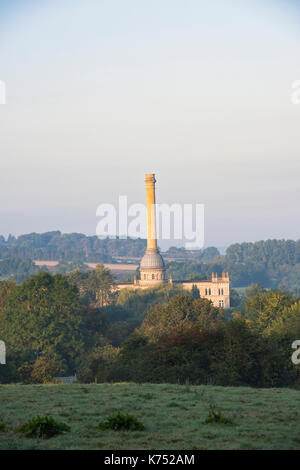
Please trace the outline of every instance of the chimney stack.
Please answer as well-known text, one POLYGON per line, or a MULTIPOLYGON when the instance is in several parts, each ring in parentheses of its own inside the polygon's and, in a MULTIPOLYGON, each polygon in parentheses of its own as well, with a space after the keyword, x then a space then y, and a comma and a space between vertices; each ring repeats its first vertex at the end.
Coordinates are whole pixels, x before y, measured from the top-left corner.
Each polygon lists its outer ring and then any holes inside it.
POLYGON ((147 250, 157 251, 156 227, 156 218, 155 195, 155 185, 156 181, 155 178, 155 174, 146 174, 145 181, 146 185, 147 205, 147 250))

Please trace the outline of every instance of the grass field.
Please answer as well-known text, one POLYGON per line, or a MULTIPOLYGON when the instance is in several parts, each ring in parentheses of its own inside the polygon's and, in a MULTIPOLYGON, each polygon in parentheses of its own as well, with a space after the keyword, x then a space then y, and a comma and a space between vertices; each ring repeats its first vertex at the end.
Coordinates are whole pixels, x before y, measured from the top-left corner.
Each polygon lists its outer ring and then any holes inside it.
POLYGON ((139 449, 156 450, 237 449, 300 449, 300 391, 285 389, 260 389, 206 386, 138 384, 122 383, 118 384, 21 385, 0 385, 0 420, 6 424, 7 430, 0 433, 0 449, 82 449, 131 450, 139 449), (47 440, 25 438, 16 432, 16 428, 37 414, 50 416, 71 426, 71 431, 47 440), (136 415, 147 428, 143 431, 102 431, 96 428, 99 422, 118 410, 136 415), (224 416, 233 421, 228 424, 204 424, 211 405, 221 408, 224 416))

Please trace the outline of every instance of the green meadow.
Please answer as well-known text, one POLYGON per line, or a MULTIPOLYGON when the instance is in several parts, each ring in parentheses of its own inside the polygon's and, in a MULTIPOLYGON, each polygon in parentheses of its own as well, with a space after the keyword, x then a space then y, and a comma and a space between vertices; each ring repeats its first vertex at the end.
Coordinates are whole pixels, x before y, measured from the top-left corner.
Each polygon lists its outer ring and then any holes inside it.
POLYGON ((0 432, 0 449, 58 449, 151 450, 251 449, 300 449, 300 392, 292 389, 256 389, 240 387, 193 386, 187 385, 121 383, 117 384, 96 384, 82 385, 77 383, 62 385, 0 385, 0 422, 5 423, 5 429, 0 432), (72 427, 70 431, 47 440, 26 438, 15 430, 35 415, 50 415, 57 420, 65 423, 72 427), (145 424, 145 431, 114 431, 97 429, 98 423, 119 410, 123 413, 133 414, 145 424), (229 422, 204 424, 210 409, 220 410, 229 422))

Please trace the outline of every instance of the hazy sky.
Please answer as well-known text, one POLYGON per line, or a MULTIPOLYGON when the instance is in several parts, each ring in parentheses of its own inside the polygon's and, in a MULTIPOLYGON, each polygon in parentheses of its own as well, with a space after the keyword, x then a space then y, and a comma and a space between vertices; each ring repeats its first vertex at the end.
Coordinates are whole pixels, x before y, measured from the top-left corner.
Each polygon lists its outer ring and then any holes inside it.
POLYGON ((205 203, 205 245, 223 246, 236 242, 275 238, 299 238, 300 107, 291 103, 292 83, 300 77, 300 2, 269 0, 150 0, 0 0, 0 79, 7 83, 7 105, 0 105, 0 198, 0 234, 53 231, 95 233, 97 223, 96 208, 101 203, 116 203, 119 195, 128 195, 129 202, 145 202, 144 173, 155 172, 157 179, 157 200, 166 203, 205 203))

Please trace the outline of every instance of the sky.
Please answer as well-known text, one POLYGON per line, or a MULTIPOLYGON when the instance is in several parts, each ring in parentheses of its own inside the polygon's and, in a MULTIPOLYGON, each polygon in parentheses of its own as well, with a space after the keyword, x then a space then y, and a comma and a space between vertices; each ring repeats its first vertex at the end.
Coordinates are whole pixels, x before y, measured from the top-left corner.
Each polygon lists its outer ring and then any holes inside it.
POLYGON ((101 203, 117 204, 119 195, 127 195, 129 203, 145 203, 144 173, 156 173, 158 203, 205 204, 205 246, 227 246, 232 243, 273 238, 299 239, 300 105, 291 104, 292 84, 300 78, 300 2, 272 0, 154 0, 150 2, 136 0, 0 0, 0 79, 6 83, 6 105, 0 105, 0 234, 6 235, 57 230, 95 235, 98 221, 96 210, 101 203))

